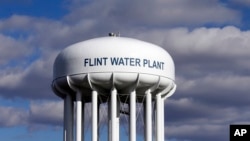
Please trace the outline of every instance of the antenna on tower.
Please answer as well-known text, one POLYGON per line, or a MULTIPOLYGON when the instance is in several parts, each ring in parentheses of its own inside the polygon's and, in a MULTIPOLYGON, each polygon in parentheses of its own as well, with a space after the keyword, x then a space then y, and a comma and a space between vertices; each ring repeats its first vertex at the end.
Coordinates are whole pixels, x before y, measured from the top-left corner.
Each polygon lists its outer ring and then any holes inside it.
POLYGON ((117 33, 111 32, 108 34, 110 37, 120 37, 120 32, 117 33))

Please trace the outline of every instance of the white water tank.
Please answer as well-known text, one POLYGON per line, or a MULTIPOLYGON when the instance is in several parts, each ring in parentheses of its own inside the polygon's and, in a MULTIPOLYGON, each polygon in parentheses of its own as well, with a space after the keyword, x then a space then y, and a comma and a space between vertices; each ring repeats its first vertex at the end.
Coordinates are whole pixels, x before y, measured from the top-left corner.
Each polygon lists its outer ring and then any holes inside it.
POLYGON ((153 133, 152 122, 154 122, 155 128, 155 141, 164 141, 164 99, 172 95, 176 89, 175 80, 175 69, 173 61, 171 57, 166 50, 156 45, 146 42, 134 39, 122 37, 102 37, 88 40, 71 45, 59 53, 54 63, 52 88, 57 95, 64 99, 64 141, 73 141, 74 136, 73 125, 75 123, 76 141, 82 141, 84 126, 84 114, 91 115, 92 120, 92 141, 98 141, 100 136, 99 133, 100 105, 108 103, 107 109, 108 127, 108 141, 120 141, 119 120, 121 114, 125 114, 129 119, 129 141, 136 141, 136 128, 137 116, 140 112, 137 107, 138 103, 143 105, 144 125, 144 137, 145 141, 152 141, 153 133), (85 113, 84 106, 87 103, 91 103, 91 113, 85 113), (129 111, 123 111, 123 106, 129 107, 129 111), (76 123, 73 121, 75 116, 76 123), (76 110, 74 114, 74 106, 76 110))
MULTIPOLYGON (((74 44, 64 49, 57 57, 54 64, 53 83, 56 89, 60 87, 68 84, 66 77, 72 86, 80 88, 87 91, 82 93, 88 96, 88 92, 91 87, 104 91, 109 90, 114 87, 119 91, 130 91, 130 89, 136 89, 140 95, 144 95, 145 90, 152 89, 151 91, 156 93, 164 89, 173 83, 175 79, 175 69, 173 61, 170 55, 162 48, 156 45, 135 39, 120 37, 103 37, 101 38, 96 38, 74 44)), ((63 96, 62 92, 57 92, 58 96, 63 96)))

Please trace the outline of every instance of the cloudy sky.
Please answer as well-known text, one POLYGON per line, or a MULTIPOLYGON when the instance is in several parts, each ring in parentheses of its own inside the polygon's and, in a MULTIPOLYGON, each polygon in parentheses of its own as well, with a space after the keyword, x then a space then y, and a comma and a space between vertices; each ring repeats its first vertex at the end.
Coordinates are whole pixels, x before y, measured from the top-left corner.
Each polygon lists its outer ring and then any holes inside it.
POLYGON ((107 36, 109 32, 120 32, 121 36, 135 38, 156 44, 167 50, 174 59, 176 66, 176 82, 178 86, 176 93, 165 102, 165 136, 168 141, 229 141, 229 124, 250 123, 250 4, 250 0, 140 0, 136 1, 132 0, 121 1, 113 0, 54 0, 50 2, 41 0, 0 0, 0 139, 6 141, 49 141, 62 140, 63 103, 61 99, 54 95, 50 87, 52 79, 52 67, 55 58, 60 51, 71 44, 88 39, 103 36, 107 36))

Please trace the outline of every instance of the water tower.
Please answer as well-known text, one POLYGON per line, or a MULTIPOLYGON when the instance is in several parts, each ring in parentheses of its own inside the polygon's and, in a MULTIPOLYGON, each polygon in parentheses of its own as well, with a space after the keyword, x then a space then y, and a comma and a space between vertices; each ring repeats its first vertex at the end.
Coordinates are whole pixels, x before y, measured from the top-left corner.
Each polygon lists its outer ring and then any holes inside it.
POLYGON ((137 104, 143 104, 143 135, 145 141, 164 141, 164 100, 173 94, 176 88, 175 81, 175 69, 173 61, 170 55, 162 48, 153 44, 134 39, 122 37, 111 36, 92 39, 74 44, 64 49, 57 57, 54 64, 52 88, 56 95, 64 99, 64 130, 63 128, 64 141, 82 141, 85 135, 84 130, 84 118, 86 114, 91 115, 91 137, 92 141, 106 140, 111 141, 120 141, 120 116, 125 113, 129 118, 128 126, 129 130, 128 135, 129 141, 135 141, 138 134, 136 129, 137 122, 136 117, 138 114, 137 104), (107 139, 99 139, 99 124, 100 116, 99 112, 101 103, 107 103, 107 117, 108 121, 107 128, 107 139), (91 103, 91 112, 84 112, 86 103, 91 103), (121 110, 121 105, 126 103, 128 111, 121 110))

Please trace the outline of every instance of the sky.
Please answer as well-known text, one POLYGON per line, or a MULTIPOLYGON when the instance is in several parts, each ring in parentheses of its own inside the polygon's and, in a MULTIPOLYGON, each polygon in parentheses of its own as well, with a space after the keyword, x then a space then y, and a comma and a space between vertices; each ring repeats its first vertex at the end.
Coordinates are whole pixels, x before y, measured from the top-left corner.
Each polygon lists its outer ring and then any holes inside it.
POLYGON ((55 0, 51 1, 33 0, 0 0, 0 139, 7 141, 49 141, 62 140, 63 110, 63 101, 53 93, 50 86, 52 81, 53 62, 60 51, 71 44, 93 38, 107 36, 109 32, 119 32, 121 36, 133 38, 153 43, 162 47, 172 56, 175 63, 177 90, 174 95, 165 101, 165 139, 169 141, 229 141, 229 124, 250 124, 250 0, 136 0, 128 0, 124 1, 110 0, 55 0))

